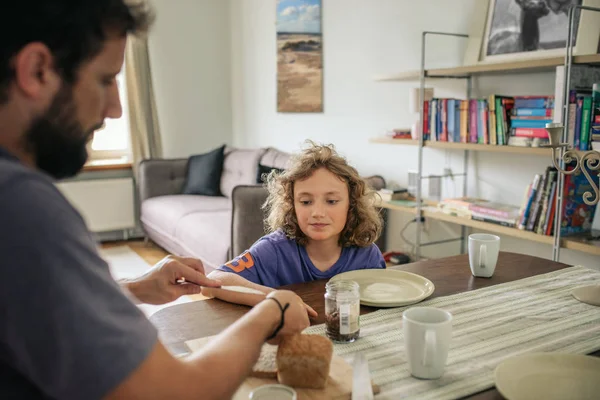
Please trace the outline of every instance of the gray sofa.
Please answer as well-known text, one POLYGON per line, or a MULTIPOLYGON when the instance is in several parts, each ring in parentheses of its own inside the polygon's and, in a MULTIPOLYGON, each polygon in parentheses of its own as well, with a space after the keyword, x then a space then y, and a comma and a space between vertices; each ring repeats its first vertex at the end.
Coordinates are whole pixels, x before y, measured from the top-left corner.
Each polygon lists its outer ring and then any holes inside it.
MULTIPOLYGON (((262 206, 267 196, 266 188, 256 183, 259 165, 284 169, 289 159, 289 154, 272 148, 254 149, 242 149, 226 148, 220 185, 222 196, 181 195, 185 179, 188 159, 158 159, 144 160, 140 165, 139 174, 140 206, 140 220, 146 236, 172 254, 195 257, 201 259, 205 265, 207 273, 247 249, 265 233, 262 206)), ((376 176, 367 179, 376 190, 385 186, 383 178, 376 176)), ((379 243, 382 250, 384 234, 379 243)))

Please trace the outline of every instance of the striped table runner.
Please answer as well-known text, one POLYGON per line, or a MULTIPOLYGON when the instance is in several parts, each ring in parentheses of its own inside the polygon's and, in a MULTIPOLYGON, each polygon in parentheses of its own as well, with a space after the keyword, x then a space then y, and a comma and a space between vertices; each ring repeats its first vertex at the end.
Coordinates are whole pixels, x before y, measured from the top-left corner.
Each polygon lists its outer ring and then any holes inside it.
MULTIPOLYGON (((444 376, 437 380, 421 380, 412 377, 408 371, 404 348, 402 329, 402 312, 409 307, 380 310, 361 317, 361 338, 352 344, 336 344, 333 351, 351 363, 354 353, 362 351, 368 359, 372 378, 382 389, 376 399, 454 399, 476 393, 494 386, 494 371, 497 365, 506 358, 529 352, 558 352, 578 354, 586 354, 600 349, 600 308, 579 302, 571 296, 572 288, 593 283, 600 284, 600 272, 580 266, 576 266, 549 273, 459 294, 424 301, 418 305, 442 308, 453 314, 453 336, 444 376)), ((304 332, 325 335, 324 324, 309 328, 304 332)))

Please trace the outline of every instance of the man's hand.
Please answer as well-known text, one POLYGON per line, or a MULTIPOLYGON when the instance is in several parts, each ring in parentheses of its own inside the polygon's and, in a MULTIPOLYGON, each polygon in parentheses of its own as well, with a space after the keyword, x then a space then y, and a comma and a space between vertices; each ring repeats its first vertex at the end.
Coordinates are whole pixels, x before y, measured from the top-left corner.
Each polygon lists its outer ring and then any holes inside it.
POLYGON ((139 301, 149 304, 164 304, 175 300, 181 296, 201 293, 201 286, 212 287, 220 287, 221 283, 217 281, 210 279, 205 276, 203 265, 201 261, 193 258, 185 257, 180 257, 171 255, 166 257, 158 263, 144 275, 138 278, 122 282, 139 301), (188 283, 176 283, 182 278, 188 283))
MULTIPOLYGON (((285 290, 278 290, 270 293, 266 298, 275 298, 284 308, 288 303, 289 305, 284 314, 284 324, 283 326, 274 339, 268 342, 272 344, 277 344, 283 335, 287 335, 299 333, 301 332, 310 325, 306 306, 300 297, 291 291, 285 290)), ((271 301, 275 307, 279 307, 272 301, 271 301)))

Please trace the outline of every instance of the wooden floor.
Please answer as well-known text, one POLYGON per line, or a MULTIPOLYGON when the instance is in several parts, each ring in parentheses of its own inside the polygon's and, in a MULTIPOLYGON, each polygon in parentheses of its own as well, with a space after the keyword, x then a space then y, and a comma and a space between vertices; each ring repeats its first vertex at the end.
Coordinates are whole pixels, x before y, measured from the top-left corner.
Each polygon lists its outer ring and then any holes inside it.
POLYGON ((128 241, 120 241, 108 242, 102 243, 102 248, 108 248, 122 246, 128 246, 141 257, 150 265, 154 265, 166 256, 170 254, 151 241, 149 241, 146 243, 142 240, 130 240, 128 241))

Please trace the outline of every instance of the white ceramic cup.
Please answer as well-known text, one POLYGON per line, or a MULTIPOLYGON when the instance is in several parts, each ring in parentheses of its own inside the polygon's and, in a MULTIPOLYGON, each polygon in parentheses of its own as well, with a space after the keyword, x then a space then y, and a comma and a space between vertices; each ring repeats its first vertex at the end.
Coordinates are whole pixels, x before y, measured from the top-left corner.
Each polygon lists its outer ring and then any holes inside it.
POLYGON ((473 277, 491 277, 495 271, 500 247, 500 239, 498 236, 489 234, 471 234, 469 237, 468 252, 469 250, 469 262, 473 277))
POLYGON ((295 390, 291 387, 286 385, 278 384, 271 384, 267 385, 264 385, 257 388, 252 391, 249 396, 249 400, 297 400, 297 394, 295 390))
POLYGON ((410 373, 417 378, 428 379, 436 379, 442 376, 445 368, 452 335, 452 315, 448 312, 434 307, 413 307, 403 312, 403 328, 405 349, 410 373))

